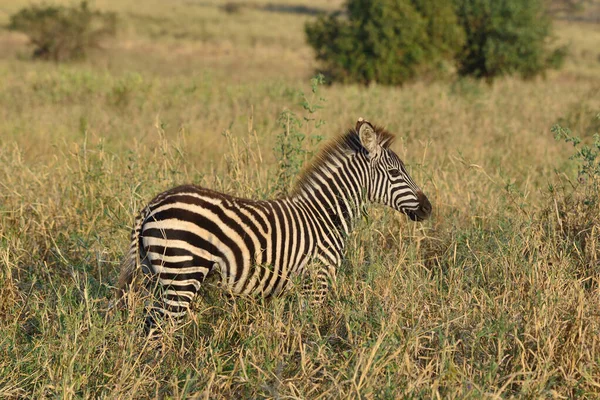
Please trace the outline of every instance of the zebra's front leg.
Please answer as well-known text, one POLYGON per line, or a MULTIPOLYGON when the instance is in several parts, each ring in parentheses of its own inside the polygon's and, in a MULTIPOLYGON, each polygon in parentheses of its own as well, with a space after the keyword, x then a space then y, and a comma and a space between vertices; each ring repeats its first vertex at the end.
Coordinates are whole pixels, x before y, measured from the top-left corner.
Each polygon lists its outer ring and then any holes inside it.
POLYGON ((312 274, 309 273, 306 277, 303 286, 303 294, 308 302, 309 298, 311 306, 318 306, 322 305, 331 286, 335 288, 337 267, 328 263, 320 263, 319 268, 312 274))

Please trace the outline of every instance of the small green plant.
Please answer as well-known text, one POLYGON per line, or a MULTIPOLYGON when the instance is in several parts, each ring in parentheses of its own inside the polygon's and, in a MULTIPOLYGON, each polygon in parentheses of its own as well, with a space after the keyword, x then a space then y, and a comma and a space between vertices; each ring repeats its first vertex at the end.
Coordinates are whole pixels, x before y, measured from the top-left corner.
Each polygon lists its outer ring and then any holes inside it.
POLYGON ((317 59, 323 63, 325 71, 334 81, 366 83, 375 82, 391 85, 403 84, 417 76, 438 74, 447 69, 446 64, 451 61, 464 42, 464 34, 459 26, 451 3, 428 0, 349 0, 347 4, 347 18, 337 14, 321 17, 314 22, 307 24, 305 28, 308 43, 315 50, 317 59))
MULTIPOLYGON (((594 189, 598 189, 600 178, 600 134, 596 132, 593 136, 593 143, 590 145, 580 145, 582 141, 579 137, 573 135, 569 129, 556 124, 551 130, 557 140, 563 140, 568 143, 572 143, 576 151, 570 158, 578 162, 578 178, 589 182, 593 185, 594 189)), ((600 121, 600 112, 596 117, 600 121)))
MULTIPOLYGON (((593 289, 598 287, 598 282, 595 278, 600 272, 600 263, 598 259, 598 246, 600 242, 600 204, 599 200, 600 190, 600 134, 593 134, 593 141, 591 145, 583 144, 581 139, 575 135, 568 129, 556 124, 552 128, 555 138, 572 144, 576 152, 569 158, 577 162, 577 182, 573 183, 566 174, 558 174, 558 184, 550 186, 551 201, 545 212, 544 221, 548 221, 546 229, 549 235, 556 231, 556 246, 575 261, 576 268, 573 272, 581 281, 584 288, 593 289), (553 226, 552 220, 557 222, 557 227, 553 226)), ((600 118, 600 113, 596 118, 600 118)))
POLYGON ((466 34, 466 44, 458 57, 458 71, 460 75, 469 75, 490 80, 501 75, 519 74, 525 78, 530 78, 542 73, 547 69, 560 67, 566 54, 566 48, 562 47, 550 49, 548 43, 551 36, 551 21, 545 10, 545 3, 541 0, 522 1, 518 0, 455 0, 459 20, 466 34))
POLYGON ((61 6, 45 6, 35 5, 22 9, 10 17, 9 29, 26 34, 35 47, 33 57, 57 62, 84 58, 90 49, 98 47, 100 42, 103 38, 116 35, 116 14, 108 12, 102 12, 90 9, 86 0, 78 6, 69 7, 61 6))
POLYGON ((315 115, 322 108, 325 100, 319 93, 319 86, 325 84, 324 76, 320 74, 311 79, 311 90, 312 94, 309 99, 304 93, 300 92, 302 99, 300 105, 306 113, 302 118, 288 108, 279 115, 278 121, 283 131, 277 137, 275 151, 278 162, 278 172, 275 187, 276 192, 281 195, 287 194, 291 183, 298 174, 305 163, 314 153, 315 146, 324 138, 320 135, 312 131, 321 127, 325 122, 315 115))

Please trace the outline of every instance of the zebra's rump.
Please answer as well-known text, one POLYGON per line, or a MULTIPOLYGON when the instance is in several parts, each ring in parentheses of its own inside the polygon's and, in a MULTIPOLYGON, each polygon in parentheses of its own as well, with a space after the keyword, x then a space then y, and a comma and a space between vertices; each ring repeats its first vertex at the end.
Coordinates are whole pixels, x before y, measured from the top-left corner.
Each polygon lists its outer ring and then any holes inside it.
POLYGON ((292 265, 305 265, 310 253, 306 243, 300 249, 300 241, 280 239, 296 231, 292 213, 289 208, 275 202, 255 201, 233 197, 195 186, 182 186, 161 194, 147 208, 141 231, 140 242, 151 271, 163 281, 175 284, 179 281, 194 280, 200 284, 209 272, 218 267, 223 285, 236 294, 259 292, 265 296, 284 289, 292 265), (287 256, 292 249, 301 256, 293 258, 287 256))

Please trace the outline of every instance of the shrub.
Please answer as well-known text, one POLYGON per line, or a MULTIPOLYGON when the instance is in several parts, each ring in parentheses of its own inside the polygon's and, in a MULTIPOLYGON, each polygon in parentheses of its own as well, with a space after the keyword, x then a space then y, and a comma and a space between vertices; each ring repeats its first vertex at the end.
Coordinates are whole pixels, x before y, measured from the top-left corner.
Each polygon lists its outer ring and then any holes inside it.
POLYGON ((292 182, 297 178, 303 166, 314 155, 313 151, 315 147, 323 138, 318 132, 319 128, 326 123, 319 117, 318 111, 323 108, 325 100, 320 94, 319 87, 325 83, 323 75, 319 74, 311 79, 311 86, 312 96, 307 96, 302 90, 298 93, 302 98, 300 105, 304 111, 303 115, 299 115, 288 109, 284 110, 279 116, 278 122, 283 130, 276 138, 275 154, 278 162, 278 171, 275 181, 275 190, 278 196, 287 195, 292 182))
POLYGON ((543 72, 548 68, 560 66, 565 54, 565 48, 549 49, 548 42, 551 32, 551 20, 545 12, 543 0, 455 0, 458 17, 466 35, 466 44, 459 56, 459 73, 488 79, 507 74, 518 73, 527 79, 543 72))
POLYGON ((444 67, 444 62, 452 59, 464 42, 464 36, 455 16, 451 3, 431 0, 349 0, 347 4, 347 17, 339 13, 321 17, 312 23, 307 23, 305 29, 308 43, 314 48, 318 60, 323 62, 325 72, 332 81, 368 83, 374 81, 384 84, 402 84, 418 75, 441 72, 444 67))
MULTIPOLYGON (((549 193, 551 197, 543 215, 549 237, 556 236, 556 250, 574 258, 577 268, 574 272, 584 287, 598 290, 600 271, 600 133, 596 132, 587 144, 583 144, 582 139, 575 135, 568 129, 557 124, 552 127, 552 131, 557 140, 562 140, 573 145, 574 151, 570 159, 574 161, 577 167, 577 180, 570 179, 568 174, 557 174, 558 181, 556 185, 551 185, 549 193)), ((600 113, 595 117, 600 121, 600 113)))
POLYGON ((79 6, 70 7, 60 6, 42 6, 34 5, 23 9, 10 17, 9 29, 26 34, 35 46, 33 57, 49 60, 62 61, 83 58, 90 49, 98 46, 100 39, 109 36, 114 36, 116 28, 116 15, 112 13, 94 11, 89 8, 87 2, 83 1, 79 6))

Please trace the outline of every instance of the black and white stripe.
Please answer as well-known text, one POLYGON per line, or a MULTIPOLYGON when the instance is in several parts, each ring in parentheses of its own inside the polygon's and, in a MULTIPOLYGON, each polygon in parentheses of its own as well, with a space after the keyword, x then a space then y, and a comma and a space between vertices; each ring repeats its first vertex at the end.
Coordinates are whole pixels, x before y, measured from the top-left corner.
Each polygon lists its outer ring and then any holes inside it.
POLYGON ((153 328, 157 320, 166 314, 177 321, 184 317, 192 300, 208 273, 215 270, 220 273, 222 286, 233 294, 271 296, 282 292, 292 276, 314 274, 313 279, 308 279, 305 288, 316 302, 322 301, 342 259, 345 241, 364 205, 368 201, 384 204, 403 212, 415 221, 427 218, 431 211, 430 203, 408 174, 402 161, 390 148, 393 136, 381 128, 376 127, 359 118, 355 129, 350 130, 324 149, 303 175, 290 196, 270 201, 256 201, 234 197, 196 186, 181 186, 159 194, 139 215, 132 233, 130 250, 122 265, 119 287, 123 293, 132 281, 135 271, 140 268, 160 290, 156 302, 150 307, 146 323, 148 328, 153 328))

